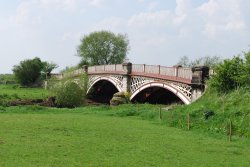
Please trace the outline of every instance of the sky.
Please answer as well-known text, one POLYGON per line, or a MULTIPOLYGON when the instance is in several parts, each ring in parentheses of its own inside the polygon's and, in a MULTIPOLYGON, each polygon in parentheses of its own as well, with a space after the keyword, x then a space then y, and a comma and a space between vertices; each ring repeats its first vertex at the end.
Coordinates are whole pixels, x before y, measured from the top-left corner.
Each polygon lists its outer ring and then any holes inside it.
POLYGON ((169 66, 175 65, 181 57, 186 56, 193 60, 204 56, 219 56, 222 58, 230 58, 245 51, 249 51, 250 41, 250 0, 0 0, 0 73, 12 73, 13 66, 18 64, 23 60, 38 57, 42 60, 56 63, 60 67, 55 71, 59 71, 67 66, 73 66, 78 64, 80 60, 76 53, 77 46, 80 45, 80 39, 94 31, 107 30, 116 33, 127 34, 130 44, 130 48, 128 56, 130 62, 138 64, 147 64, 169 66))

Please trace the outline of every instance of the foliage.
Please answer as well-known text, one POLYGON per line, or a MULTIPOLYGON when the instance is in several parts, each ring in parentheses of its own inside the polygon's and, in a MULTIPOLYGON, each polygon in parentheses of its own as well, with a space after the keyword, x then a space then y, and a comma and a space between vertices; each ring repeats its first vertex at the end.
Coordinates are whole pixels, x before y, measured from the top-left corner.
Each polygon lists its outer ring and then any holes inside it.
POLYGON ((15 83, 15 78, 13 74, 0 74, 0 84, 4 84, 15 83))
POLYGON ((178 63, 177 64, 177 65, 181 65, 183 67, 190 67, 191 65, 190 66, 190 61, 188 57, 186 56, 182 56, 184 57, 181 57, 178 63))
POLYGON ((224 60, 224 62, 217 65, 214 69, 215 73, 210 81, 210 83, 211 87, 215 88, 218 92, 225 93, 226 93, 232 90, 237 89, 240 87, 249 87, 250 85, 250 78, 249 80, 250 75, 249 58, 250 52, 246 53, 244 59, 239 56, 235 56, 234 58, 230 59, 224 60))
POLYGON ((81 40, 81 44, 78 47, 77 51, 78 55, 82 58, 80 65, 92 65, 113 64, 119 64, 124 62, 128 49, 129 42, 126 35, 118 34, 117 35, 111 32, 107 31, 101 31, 97 32, 93 32, 88 35, 84 36, 81 40))
POLYGON ((84 102, 86 96, 87 86, 87 78, 85 74, 82 78, 84 79, 74 80, 64 80, 54 84, 51 88, 54 93, 56 97, 56 103, 58 106, 59 107, 63 107, 74 108, 82 105, 84 102))
POLYGON ((182 56, 177 64, 182 66, 185 67, 191 67, 201 65, 207 66, 211 68, 213 68, 218 64, 222 61, 221 60, 218 56, 212 56, 214 57, 208 56, 203 57, 193 60, 188 60, 190 59, 186 56, 182 56))
POLYGON ((39 57, 38 59, 37 57, 33 59, 31 59, 25 60, 20 62, 20 65, 15 65, 13 69, 14 74, 17 81, 17 82, 23 86, 30 86, 34 84, 40 78, 42 69, 43 69, 43 64, 39 57))
POLYGON ((28 59, 20 62, 20 64, 13 67, 13 72, 17 82, 23 86, 32 86, 35 84, 39 84, 38 82, 44 79, 47 79, 48 76, 50 76, 52 70, 58 67, 57 66, 57 65, 53 63, 43 62, 42 62, 40 58, 37 57, 33 59, 28 59))
POLYGON ((214 89, 208 88, 203 96, 197 101, 187 106, 179 106, 174 109, 169 111, 164 114, 164 121, 167 125, 180 128, 187 129, 187 114, 190 113, 191 127, 193 129, 198 129, 202 131, 208 131, 213 133, 217 133, 227 135, 228 130, 229 132, 228 126, 230 119, 233 123, 233 135, 237 136, 250 138, 250 90, 246 88, 240 88, 237 90, 232 91, 226 94, 218 94, 214 89))
POLYGON ((58 68, 58 65, 54 63, 44 62, 43 63, 43 68, 41 72, 42 72, 43 77, 47 80, 49 76, 50 77, 51 76, 51 72, 56 68, 58 68))
POLYGON ((66 73, 71 72, 80 68, 80 66, 74 66, 70 67, 66 66, 65 68, 60 71, 60 73, 66 73))

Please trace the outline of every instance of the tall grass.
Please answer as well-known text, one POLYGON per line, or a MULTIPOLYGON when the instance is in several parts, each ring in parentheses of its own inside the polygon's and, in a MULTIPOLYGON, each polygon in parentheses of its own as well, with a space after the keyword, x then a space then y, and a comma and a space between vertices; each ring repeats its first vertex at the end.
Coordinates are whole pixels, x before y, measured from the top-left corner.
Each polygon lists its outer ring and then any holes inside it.
POLYGON ((218 133, 227 134, 229 129, 229 122, 232 121, 233 129, 233 134, 242 137, 250 137, 250 91, 244 88, 242 88, 231 92, 227 94, 219 94, 215 91, 211 89, 207 90, 206 92, 199 100, 192 104, 187 106, 179 106, 169 112, 164 113, 164 121, 168 126, 172 126, 181 128, 186 129, 187 127, 187 114, 190 113, 191 121, 191 129, 199 129, 205 131, 209 131, 218 133), (211 116, 206 119, 206 115, 208 112, 213 113, 211 116))

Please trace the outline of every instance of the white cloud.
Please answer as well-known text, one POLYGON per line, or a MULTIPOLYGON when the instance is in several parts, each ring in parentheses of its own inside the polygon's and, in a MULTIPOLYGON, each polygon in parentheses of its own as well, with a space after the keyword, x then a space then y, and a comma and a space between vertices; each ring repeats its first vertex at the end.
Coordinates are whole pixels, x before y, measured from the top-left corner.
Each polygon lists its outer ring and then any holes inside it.
POLYGON ((208 0, 210 1, 206 2, 197 8, 197 17, 200 13, 202 15, 201 16, 204 21, 205 27, 203 31, 204 34, 211 38, 216 38, 216 36, 222 33, 225 33, 225 31, 230 32, 237 31, 241 31, 245 29, 246 27, 246 22, 241 9, 244 5, 244 4, 242 0, 212 0, 208 0))
POLYGON ((104 19, 94 26, 92 28, 93 31, 104 30, 108 30, 116 32, 120 32, 125 30, 124 29, 126 30, 126 20, 125 20, 121 18, 115 17, 112 17, 104 19))
POLYGON ((216 36, 218 29, 218 28, 215 24, 211 23, 206 23, 205 27, 203 31, 203 34, 207 36, 209 38, 214 39, 216 36))
POLYGON ((176 24, 180 24, 185 21, 185 20, 188 16, 189 11, 191 6, 191 1, 189 0, 176 0, 176 5, 175 14, 174 21, 176 24))
POLYGON ((43 8, 47 9, 54 8, 52 9, 63 10, 67 11, 74 10, 76 7, 76 0, 40 0, 40 4, 43 8))
POLYGON ((157 8, 159 5, 159 3, 154 1, 155 2, 150 2, 148 5, 148 10, 151 11, 157 9, 157 8))
POLYGON ((209 0, 209 1, 201 5, 198 9, 199 11, 208 15, 208 16, 212 16, 213 15, 218 11, 219 11, 219 6, 218 1, 213 0, 209 0))
POLYGON ((161 10, 163 11, 150 12, 146 13, 140 13, 131 17, 128 21, 128 26, 133 27, 140 27, 138 28, 150 26, 156 27, 159 27, 170 24, 171 20, 171 16, 169 11, 165 10, 161 10))
POLYGON ((30 12, 30 8, 33 4, 32 3, 34 2, 30 1, 26 1, 28 2, 23 2, 17 7, 15 15, 9 17, 9 19, 10 23, 15 24, 22 24, 28 21, 29 20, 30 12))
POLYGON ((90 0, 89 4, 93 6, 99 7, 103 6, 105 0, 90 0))
POLYGON ((242 30, 246 27, 246 23, 242 20, 232 20, 228 22, 227 23, 225 26, 225 30, 232 31, 242 30))

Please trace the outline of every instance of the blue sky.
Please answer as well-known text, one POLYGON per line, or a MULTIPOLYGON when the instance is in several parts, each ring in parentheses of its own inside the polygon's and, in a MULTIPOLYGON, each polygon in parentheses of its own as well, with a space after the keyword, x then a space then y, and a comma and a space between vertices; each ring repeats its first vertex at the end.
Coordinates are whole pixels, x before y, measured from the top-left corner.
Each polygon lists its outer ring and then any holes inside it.
POLYGON ((47 61, 57 63, 60 67, 57 71, 66 67, 75 65, 81 60, 76 55, 76 48, 80 43, 80 39, 91 32, 101 30, 108 30, 118 33, 127 34, 130 41, 130 51, 128 55, 129 60, 133 63, 162 65, 169 66, 175 65, 182 56, 187 56, 191 59, 198 58, 204 56, 219 56, 223 58, 228 58, 245 51, 249 50, 250 40, 250 14, 248 11, 250 4, 250 0, 14 0, 8 1, 4 0, 0 0, 0 73, 11 73, 13 65, 17 64, 22 60, 37 57, 47 61))

